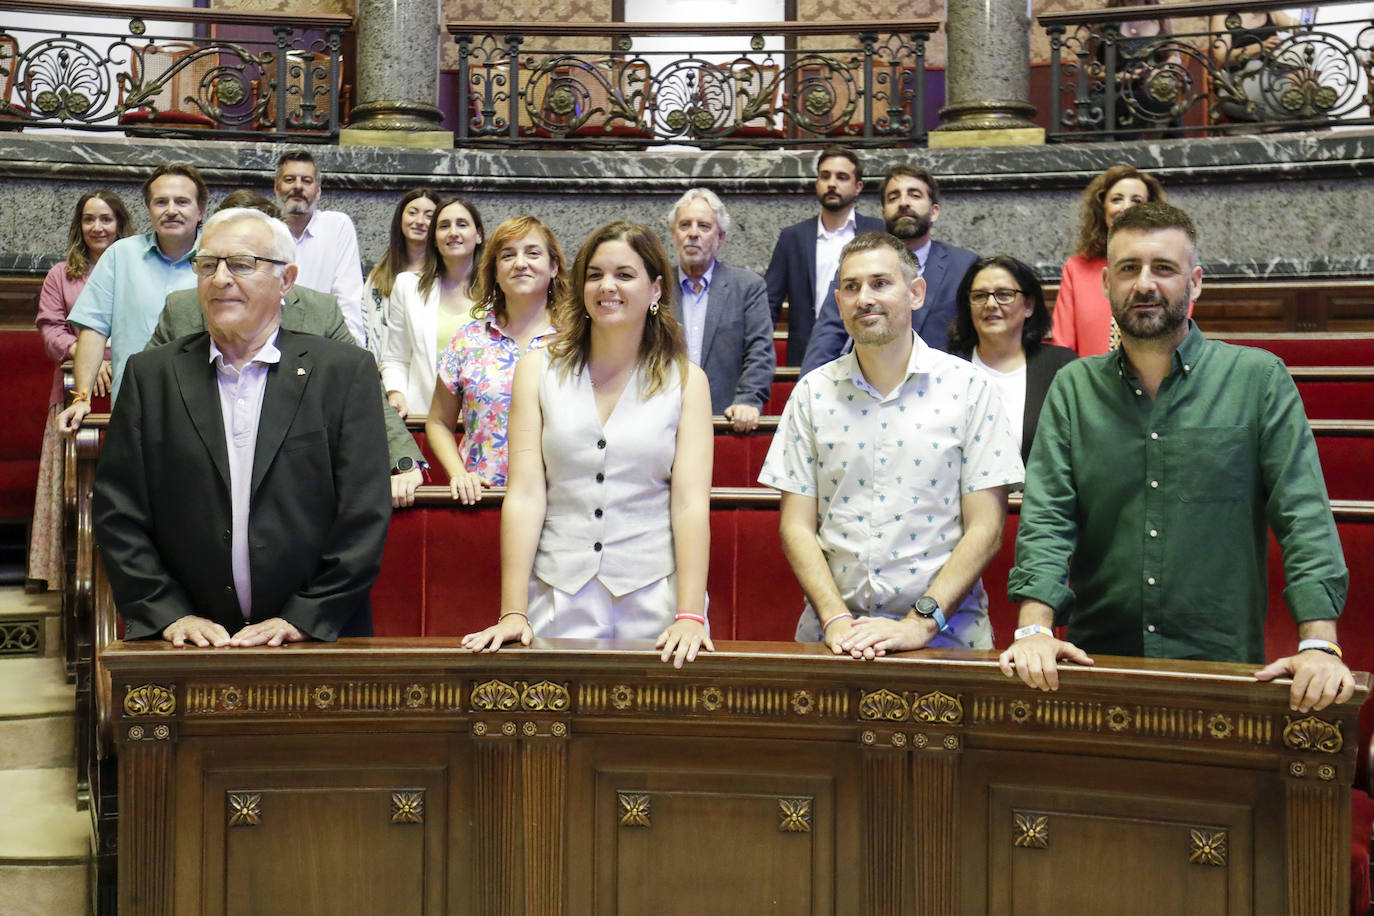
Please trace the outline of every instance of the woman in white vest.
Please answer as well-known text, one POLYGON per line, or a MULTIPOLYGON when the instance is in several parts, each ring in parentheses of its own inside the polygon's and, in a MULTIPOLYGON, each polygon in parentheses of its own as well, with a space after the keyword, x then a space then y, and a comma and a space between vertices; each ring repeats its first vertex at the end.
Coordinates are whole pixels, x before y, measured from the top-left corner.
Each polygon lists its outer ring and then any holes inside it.
POLYGON ((527 352, 516 369, 509 425, 509 473, 501 523, 501 613, 496 625, 464 637, 462 645, 474 651, 494 651, 506 641, 530 642, 532 636, 575 638, 656 638, 664 660, 679 667, 703 648, 713 650, 707 625, 705 592, 709 550, 709 506, 713 445, 709 388, 704 373, 688 360, 682 332, 673 315, 671 267, 661 243, 645 225, 619 221, 598 229, 583 245, 573 266, 569 298, 559 304, 557 339, 545 350, 527 352))
POLYGON ((484 242, 484 231, 480 214, 470 201, 458 197, 440 204, 430 224, 424 268, 419 272, 404 272, 396 278, 392 290, 381 367, 382 380, 387 390, 388 400, 401 416, 428 414, 435 382, 438 357, 456 332, 470 319, 474 301, 474 265, 480 261, 484 242))

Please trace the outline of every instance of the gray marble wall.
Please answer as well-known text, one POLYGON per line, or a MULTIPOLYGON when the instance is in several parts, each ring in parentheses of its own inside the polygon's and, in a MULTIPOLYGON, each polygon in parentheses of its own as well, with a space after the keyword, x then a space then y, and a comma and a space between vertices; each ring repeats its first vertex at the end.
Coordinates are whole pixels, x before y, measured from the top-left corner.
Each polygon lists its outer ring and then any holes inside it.
MULTIPOLYGON (((889 164, 905 160, 928 167, 942 182, 942 209, 935 236, 983 252, 1010 252, 1055 277, 1074 236, 1079 193, 1090 178, 1108 165, 1126 161, 1155 173, 1199 225, 1202 261, 1210 274, 1239 277, 1374 276, 1374 252, 1366 222, 1374 209, 1374 132, 1345 131, 1260 137, 1046 146, 1029 148, 871 150, 862 155, 870 181, 860 209, 877 215, 877 178, 889 164)), ((669 208, 684 189, 703 184, 723 195, 734 223, 721 258, 762 272, 780 228, 817 212, 811 188, 815 151, 585 152, 479 150, 429 151, 399 149, 314 147, 324 180, 324 206, 345 211, 356 220, 365 261, 375 260, 385 243, 393 202, 401 191, 418 184, 474 198, 489 228, 506 217, 533 212, 554 227, 569 258, 592 228, 612 219, 633 218, 666 232, 669 208)), ((268 192, 278 147, 272 144, 52 136, 0 133, 0 272, 38 272, 60 257, 74 199, 85 189, 107 185, 123 194, 142 232, 148 224, 138 193, 142 178, 158 163, 183 159, 200 167, 212 189, 212 205, 232 188, 249 187, 268 192)))

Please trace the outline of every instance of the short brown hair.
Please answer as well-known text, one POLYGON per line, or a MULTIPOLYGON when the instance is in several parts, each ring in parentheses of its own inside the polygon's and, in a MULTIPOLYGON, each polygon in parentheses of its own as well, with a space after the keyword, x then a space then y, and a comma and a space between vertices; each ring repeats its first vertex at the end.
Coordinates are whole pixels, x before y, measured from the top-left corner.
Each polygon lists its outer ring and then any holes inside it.
POLYGON ((840 268, 848 257, 862 252, 889 248, 897 253, 904 280, 908 285, 919 275, 920 269, 918 260, 902 241, 886 232, 880 231, 871 231, 857 235, 845 245, 840 254, 839 262, 840 268))
POLYGON ((176 162, 164 164, 158 167, 143 184, 142 189, 143 198, 146 206, 151 204, 151 186, 158 178, 170 175, 182 176, 192 181, 197 190, 197 201, 199 209, 203 212, 208 208, 208 188, 196 167, 188 163, 176 162))
POLYGON ((1123 231, 1151 231, 1177 229, 1185 233, 1194 251, 1194 263, 1196 258, 1197 231, 1191 218, 1181 209, 1164 202, 1153 201, 1130 208, 1119 215, 1114 222, 1108 234, 1108 239, 1123 231))
POLYGON ((847 160, 851 163, 855 179, 861 181, 863 177, 862 170, 862 164, 856 152, 851 148, 836 144, 831 144, 823 148, 817 158, 815 166, 818 173, 824 161, 831 158, 842 158, 847 160))

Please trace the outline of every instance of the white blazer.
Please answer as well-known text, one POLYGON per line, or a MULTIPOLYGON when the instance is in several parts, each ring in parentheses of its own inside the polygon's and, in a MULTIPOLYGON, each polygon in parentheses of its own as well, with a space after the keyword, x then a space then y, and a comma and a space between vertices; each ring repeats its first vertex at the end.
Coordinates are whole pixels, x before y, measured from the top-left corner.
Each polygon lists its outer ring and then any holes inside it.
POLYGON ((440 291, 440 284, 437 280, 426 296, 421 296, 418 289, 419 274, 407 271, 397 275, 393 285, 381 364, 382 381, 387 391, 400 391, 405 395, 407 414, 423 415, 428 413, 437 377, 438 350, 436 341, 440 291))

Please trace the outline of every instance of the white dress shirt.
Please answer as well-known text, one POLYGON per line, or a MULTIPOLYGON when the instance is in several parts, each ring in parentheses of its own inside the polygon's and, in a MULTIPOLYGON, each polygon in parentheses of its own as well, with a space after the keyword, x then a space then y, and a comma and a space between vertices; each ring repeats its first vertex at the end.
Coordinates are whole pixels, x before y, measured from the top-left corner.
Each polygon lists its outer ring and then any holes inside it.
POLYGON ((693 291, 693 281, 685 272, 681 272, 681 288, 683 323, 690 360, 695 364, 700 365, 702 356, 703 340, 709 290, 716 262, 714 260, 701 279, 701 287, 699 291, 693 291))
POLYGON ((315 210, 301 237, 296 239, 298 273, 296 281, 300 286, 335 295, 348 328, 359 346, 364 346, 368 338, 362 305, 364 284, 356 230, 350 216, 338 211, 315 210))
POLYGON ((818 316, 830 290, 830 283, 838 269, 840 255, 844 246, 854 237, 856 229, 855 209, 851 206, 846 222, 834 232, 827 230, 821 217, 817 216, 817 231, 814 293, 816 298, 813 304, 814 314, 818 316))
POLYGON ((274 332, 265 345, 239 370, 225 361, 222 353, 212 338, 208 358, 216 371, 230 475, 232 525, 231 530, 231 569, 238 602, 245 620, 251 616, 251 561, 248 542, 251 487, 260 415, 269 368, 281 360, 281 353, 275 345, 278 332, 274 332))

